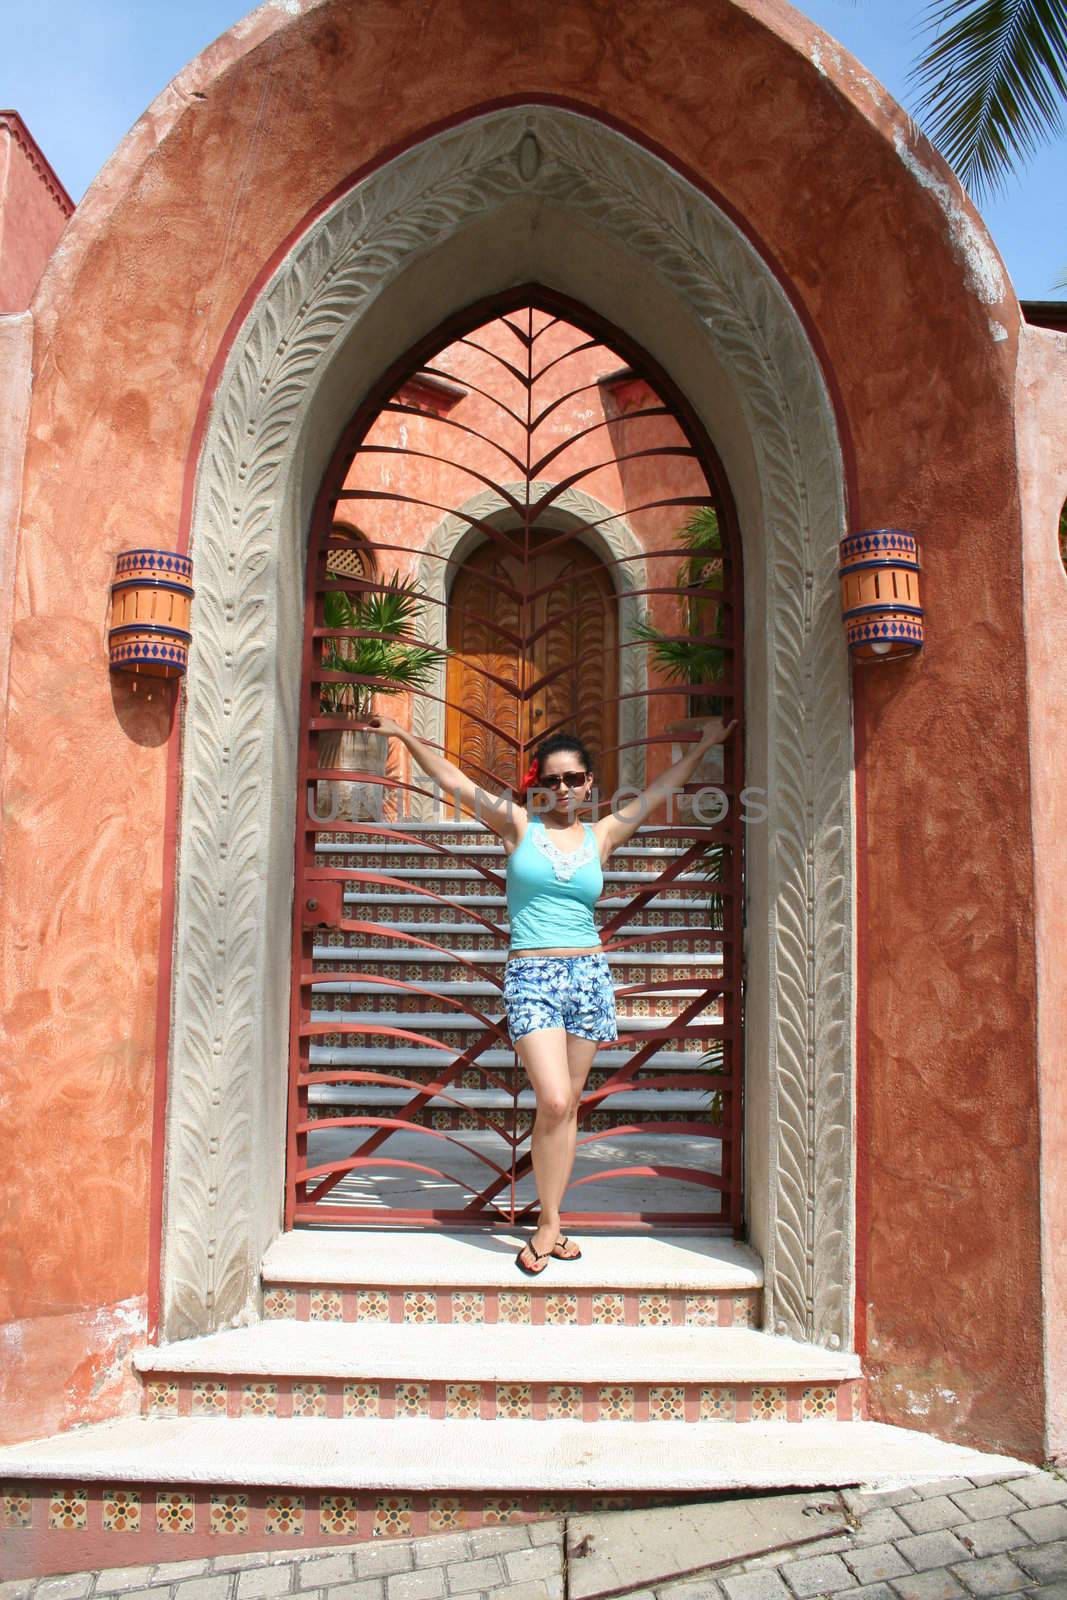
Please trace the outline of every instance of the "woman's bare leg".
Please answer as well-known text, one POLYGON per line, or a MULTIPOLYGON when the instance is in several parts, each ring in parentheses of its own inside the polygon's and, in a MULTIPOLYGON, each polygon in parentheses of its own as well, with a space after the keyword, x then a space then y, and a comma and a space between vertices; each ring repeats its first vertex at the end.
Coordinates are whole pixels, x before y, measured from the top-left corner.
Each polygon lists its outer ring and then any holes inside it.
POLYGON ((574 1098, 567 1046, 568 1037, 562 1027, 534 1030, 515 1041, 514 1048, 534 1088, 537 1107, 531 1139, 532 1162, 540 1207, 539 1222, 531 1240, 532 1248, 539 1253, 550 1251, 560 1233, 559 1212, 574 1156, 574 1098))
POLYGON ((583 1091, 598 1048, 598 1042, 568 1033, 566 1037, 567 1055, 571 1094, 571 1112, 568 1126, 569 1138, 567 1163, 561 1199, 569 1184, 575 1159, 577 1132, 577 1113, 583 1091))
POLYGON ((560 1028, 538 1029, 518 1039, 514 1047, 536 1092, 537 1110, 531 1140, 532 1161, 540 1208, 539 1221, 530 1243, 539 1254, 551 1249, 560 1235, 560 1210, 575 1160, 578 1106, 597 1048, 597 1042, 566 1033, 560 1028))

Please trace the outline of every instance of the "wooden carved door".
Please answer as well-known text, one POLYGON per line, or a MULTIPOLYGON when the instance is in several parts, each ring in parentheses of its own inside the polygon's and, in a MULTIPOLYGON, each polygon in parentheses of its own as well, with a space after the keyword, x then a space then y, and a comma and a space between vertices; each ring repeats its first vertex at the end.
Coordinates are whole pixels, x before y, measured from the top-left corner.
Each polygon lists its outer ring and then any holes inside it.
POLYGON ((520 774, 519 744, 526 751, 549 732, 576 732, 592 753, 600 799, 606 802, 617 787, 617 611, 611 577, 595 553, 577 539, 567 539, 523 559, 500 548, 493 540, 481 545, 465 563, 453 585, 449 606, 448 645, 453 652, 448 665, 446 747, 448 756, 493 791, 516 786, 520 774))

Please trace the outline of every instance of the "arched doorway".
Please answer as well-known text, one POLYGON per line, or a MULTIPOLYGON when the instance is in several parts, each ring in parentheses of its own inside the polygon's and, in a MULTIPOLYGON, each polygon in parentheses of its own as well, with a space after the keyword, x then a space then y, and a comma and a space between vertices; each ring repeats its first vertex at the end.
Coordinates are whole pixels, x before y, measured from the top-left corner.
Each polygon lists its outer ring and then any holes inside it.
MULTIPOLYGON (((766 799, 766 817, 748 835, 746 1203, 750 1237, 765 1262, 768 1327, 850 1349, 854 1332, 853 1175, 855 1096, 853 813, 848 665, 840 634, 835 568, 845 520, 842 453, 829 392, 814 346, 768 261, 712 199, 669 164, 590 115, 553 106, 526 105, 491 112, 423 141, 360 178, 307 226, 235 327, 209 408, 190 512, 190 544, 200 571, 183 740, 164 1199, 162 1328, 173 1339, 255 1312, 261 1256, 277 1233, 285 1166, 286 1076, 293 992, 291 927, 304 583, 310 514, 353 395, 366 394, 424 331, 441 325, 472 299, 534 276, 611 318, 674 375, 724 455, 746 543, 747 781, 766 799)), ((460 513, 443 512, 441 549, 454 548, 460 513)))
MULTIPOLYGON (((409 797, 427 798, 428 777, 414 760, 381 777, 339 754, 374 705, 411 727, 423 699, 442 708, 441 738, 427 741, 493 793, 512 793, 541 734, 575 729, 596 754, 599 808, 613 803, 621 750, 640 744, 647 776, 666 770, 695 718, 742 712, 741 552, 714 450, 666 375, 621 333, 563 296, 529 285, 452 318, 387 375, 347 429, 320 493, 309 548, 302 703, 298 860, 294 935, 288 1217, 293 1225, 515 1225, 535 1205, 529 1146, 534 1098, 506 1034, 500 989, 508 940, 502 845, 477 817, 410 815, 409 797), (352 577, 337 569, 331 542, 340 507, 355 508, 369 563, 352 577), (315 810, 323 791, 371 782, 386 796, 372 815, 315 810), (644 737, 628 740, 620 707, 642 699, 644 737), (461 524, 457 542, 434 550, 442 512, 461 524), (425 613, 435 614, 446 655, 440 660, 423 634, 425 613), (644 668, 620 691, 619 657, 628 651, 644 668), (433 594, 416 581, 434 555, 442 578, 433 594), (609 540, 605 526, 622 520, 630 541, 609 540), (472 486, 492 499, 471 509, 472 486)), ((579 1116, 579 1151, 565 1210, 569 1225, 740 1231, 743 1044, 743 744, 738 737, 646 824, 608 864, 598 920, 616 986, 621 1038, 598 1053, 579 1116)))
POLYGON ((466 559, 453 584, 449 600, 446 753, 465 770, 495 773, 508 786, 518 785, 518 748, 532 746, 545 732, 563 729, 577 733, 592 752, 600 791, 609 796, 616 790, 618 726, 618 618, 610 572, 602 560, 576 537, 519 555, 501 551, 488 540, 466 559), (528 595, 527 603, 506 597, 512 588, 528 595), (519 684, 519 696, 506 687, 511 680, 519 684))

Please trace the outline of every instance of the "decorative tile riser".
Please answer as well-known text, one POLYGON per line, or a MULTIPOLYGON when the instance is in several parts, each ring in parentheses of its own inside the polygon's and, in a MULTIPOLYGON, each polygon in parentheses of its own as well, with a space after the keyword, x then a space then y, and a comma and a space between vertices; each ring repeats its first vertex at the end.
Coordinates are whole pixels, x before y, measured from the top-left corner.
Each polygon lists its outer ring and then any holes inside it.
MULTIPOLYGON (((387 924, 450 923, 470 922, 470 935, 489 940, 500 948, 506 948, 506 928, 503 923, 501 906, 490 907, 488 921, 493 922, 495 916, 500 917, 500 932, 495 935, 468 916, 466 911, 438 902, 432 904, 416 903, 409 897, 394 900, 369 902, 358 913, 347 910, 346 914, 361 920, 387 924)), ((701 908, 689 906, 679 900, 678 909, 636 909, 630 912, 622 928, 613 934, 614 939, 633 931, 660 927, 693 927, 702 938, 715 939, 715 931, 699 919, 701 908)), ((354 942, 372 944, 377 935, 355 934, 339 934, 316 941, 327 945, 354 942)), ((447 891, 434 884, 435 893, 451 893, 455 899, 461 891, 447 891)), ((685 942, 676 942, 674 948, 689 948, 685 942)), ((391 892, 403 897, 404 890, 394 888, 391 892)), ((449 935, 446 941, 452 947, 454 937, 449 935)))
MULTIPOLYGON (((531 1131, 533 1124, 533 1113, 522 1111, 515 1113, 492 1112, 477 1114, 471 1111, 424 1109, 417 1112, 405 1112, 404 1120, 419 1126, 441 1131, 473 1132, 487 1127, 486 1119, 488 1115, 490 1128, 506 1138, 515 1130, 520 1136, 531 1131)), ((582 1119, 581 1129, 596 1132, 633 1125, 635 1112, 594 1112, 582 1119)), ((308 1115, 309 1122, 322 1122, 349 1117, 354 1113, 351 1105, 310 1107, 308 1115)), ((710 1128, 719 1126, 712 1113, 701 1110, 686 1111, 686 1121, 694 1123, 706 1122, 710 1128)), ((379 1108, 383 1116, 394 1114, 387 1108, 379 1108)))
MULTIPOLYGON (((520 1077, 513 1067, 494 1068, 491 1080, 476 1067, 466 1067, 451 1080, 447 1091, 462 1097, 462 1090, 483 1090, 500 1086, 500 1093, 529 1093, 530 1087, 525 1076, 520 1077)), ((441 1067, 435 1072, 425 1065, 405 1065, 400 1075, 409 1080, 421 1084, 429 1084, 440 1080, 441 1067)), ((636 1077, 625 1087, 644 1091, 655 1090, 657 1079, 651 1072, 646 1076, 636 1077)), ((586 1087, 588 1093, 603 1086, 612 1075, 607 1068, 590 1074, 586 1087)), ((728 1088, 718 1077, 709 1075, 706 1087, 710 1090, 728 1088)), ((312 1073, 339 1070, 311 1063, 309 1068, 312 1073)), ((589 1113, 582 1117, 582 1127, 586 1126, 589 1113)), ((610 1103, 601 1109, 610 1110, 610 1103)), ((693 1067, 699 1071, 698 1061, 693 1067)), ((632 1117, 632 1111, 626 1114, 632 1117)))
MULTIPOLYGON (((391 856, 377 850, 369 849, 364 851, 318 851, 315 855, 315 866, 322 869, 350 871, 371 871, 399 877, 407 870, 436 869, 443 873, 477 869, 491 871, 502 877, 506 869, 506 855, 499 848, 491 855, 458 855, 450 859, 433 850, 405 851, 391 856)), ((649 862, 657 859, 617 850, 610 857, 610 872, 638 872, 653 876, 656 869, 649 862)), ((661 872, 670 862, 669 857, 660 857, 658 867, 661 872)), ((447 841, 444 848, 451 850, 453 841, 447 841)), ((692 868, 686 875, 697 875, 692 868)))
MULTIPOLYGON (((657 964, 653 965, 615 964, 613 974, 616 990, 641 984, 656 984, 664 988, 677 986, 694 977, 693 965, 657 964)), ((426 987, 442 982, 483 982, 459 963, 442 961, 409 961, 402 963, 407 970, 407 981, 416 982, 426 987)), ((376 960, 371 969, 361 964, 365 959, 363 949, 353 949, 349 968, 329 963, 317 962, 313 970, 326 982, 344 982, 358 973, 370 971, 375 979, 395 976, 386 969, 394 964, 376 960)), ((342 1003, 351 1004, 356 997, 334 990, 314 994, 314 1003, 329 1002, 325 1009, 340 1008, 342 1003)), ((486 970, 502 979, 503 962, 486 963, 486 970)), ((393 954, 398 947, 380 938, 373 947, 379 949, 388 947, 393 954)), ((377 992, 379 1002, 388 993, 397 993, 381 987, 377 992)), ((485 954, 468 948, 460 952, 466 955, 485 954)), ((645 998, 620 995, 617 1000, 620 1005, 630 998, 645 998)), ((491 997, 479 993, 476 1001, 485 1002, 491 997)), ((433 997, 419 996, 423 1004, 430 1004, 433 997)), ((449 939, 451 948, 458 948, 459 940, 449 939)), ((374 997, 362 994, 361 1001, 374 997)), ((371 945, 374 941, 367 939, 363 945, 371 945)), ((699 977, 707 975, 698 969, 699 977)))
POLYGON ((264 1292, 264 1316, 268 1320, 434 1324, 469 1323, 642 1327, 691 1326, 759 1328, 761 1315, 761 1291, 643 1292, 594 1291, 566 1292, 546 1288, 512 1291, 426 1287, 405 1289, 370 1286, 316 1286, 272 1283, 264 1292))
POLYGON ((541 1421, 624 1422, 791 1422, 825 1419, 847 1422, 861 1415, 860 1379, 812 1384, 569 1384, 378 1380, 252 1379, 234 1374, 198 1378, 164 1376, 150 1378, 144 1394, 144 1412, 151 1417, 271 1416, 280 1419, 303 1417, 326 1419, 359 1418, 491 1421, 505 1418, 541 1421))
MULTIPOLYGON (((446 1019, 469 1014, 431 994, 393 989, 386 984, 367 994, 351 995, 332 993, 312 995, 312 1015, 323 1011, 338 1018, 338 1031, 344 1031, 340 1014, 358 1021, 360 1013, 381 1013, 385 1011, 416 1020, 423 1016, 446 1019)), ((674 1017, 685 1002, 684 996, 665 997, 616 994, 616 1009, 620 1017, 659 1017, 666 1021, 674 1017)), ((502 990, 492 994, 474 993, 467 998, 461 994, 450 995, 449 999, 497 1020, 503 1015, 502 990)), ((410 964, 406 973, 383 971, 380 976, 428 987, 431 980, 421 972, 411 971, 410 964)), ((721 1005, 709 1001, 701 1011, 701 1023, 721 1012, 721 1005)), ((693 990, 688 993, 695 999, 700 991, 693 990)), ((391 968, 402 963, 388 963, 391 968)))
POLYGON ((701 1494, 616 1495, 574 1494, 385 1494, 372 1489, 356 1493, 231 1489, 224 1485, 60 1484, 30 1481, 0 1486, 0 1527, 3 1531, 3 1579, 23 1579, 77 1571, 117 1568, 260 1552, 343 1547, 376 1538, 409 1537, 559 1517, 573 1513, 668 1504, 701 1499, 701 1494))

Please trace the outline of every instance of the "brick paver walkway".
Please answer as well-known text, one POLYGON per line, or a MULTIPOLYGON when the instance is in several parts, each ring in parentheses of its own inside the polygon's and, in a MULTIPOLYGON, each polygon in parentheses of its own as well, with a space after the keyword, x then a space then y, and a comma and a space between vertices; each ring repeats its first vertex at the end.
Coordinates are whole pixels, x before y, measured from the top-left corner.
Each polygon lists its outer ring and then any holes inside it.
MULTIPOLYGON (((826 1491, 827 1504, 849 1516, 848 1532, 699 1573, 700 1550, 678 1547, 674 1570, 688 1576, 626 1591, 629 1600, 943 1600, 996 1600, 1000 1597, 1041 1596, 1043 1600, 1067 1600, 1067 1478, 1053 1471, 1030 1475, 948 1479, 896 1491, 826 1491)), ((446 1600, 452 1596, 517 1600, 567 1600, 580 1554, 567 1549, 567 1523, 554 1521, 355 1546, 345 1551, 274 1552, 0 1583, 0 1600, 236 1600, 446 1600)))

